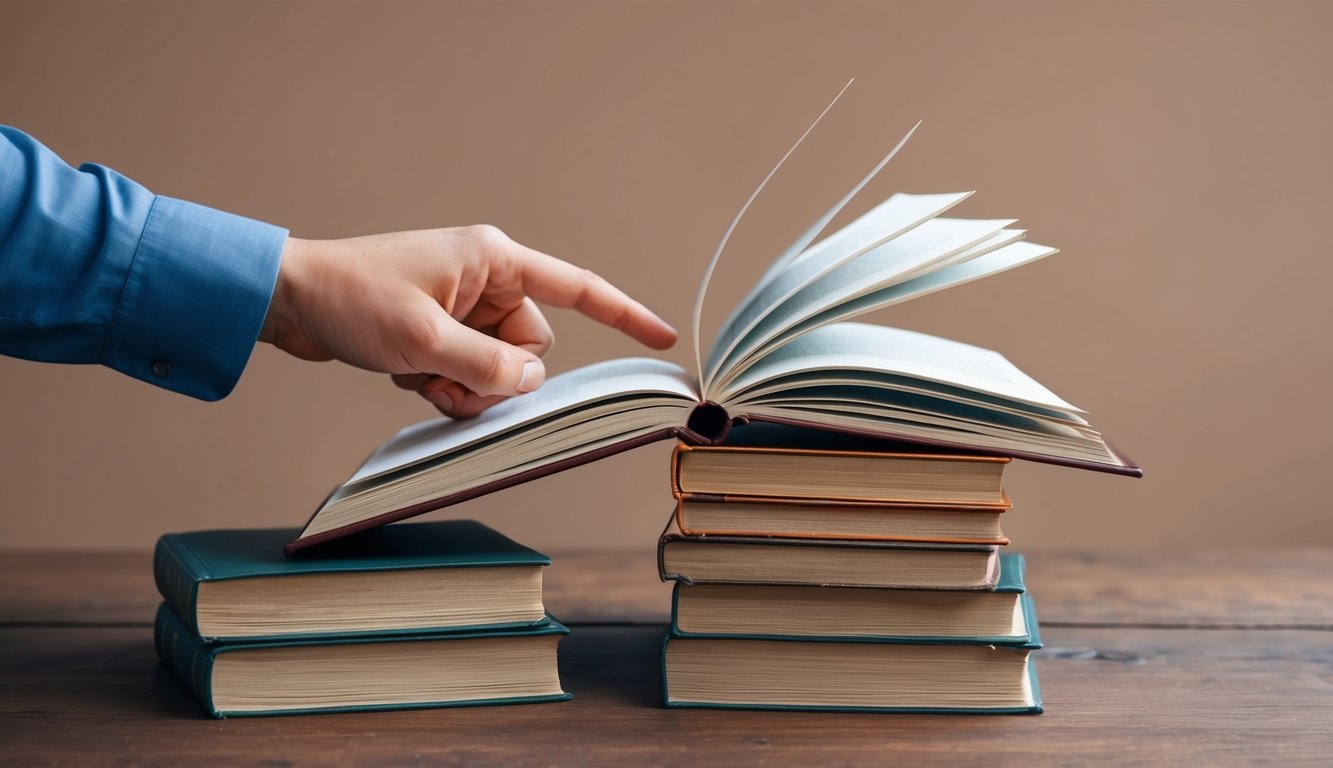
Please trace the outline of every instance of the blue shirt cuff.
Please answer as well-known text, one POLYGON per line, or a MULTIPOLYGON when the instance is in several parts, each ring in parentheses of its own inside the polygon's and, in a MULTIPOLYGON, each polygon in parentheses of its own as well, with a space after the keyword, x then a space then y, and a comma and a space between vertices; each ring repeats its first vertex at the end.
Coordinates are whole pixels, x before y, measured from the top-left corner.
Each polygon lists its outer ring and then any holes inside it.
POLYGON ((152 203, 107 335, 101 363, 149 383, 204 400, 216 400, 226 396, 236 384, 256 342, 272 296, 288 230, 173 198, 157 196, 152 203))

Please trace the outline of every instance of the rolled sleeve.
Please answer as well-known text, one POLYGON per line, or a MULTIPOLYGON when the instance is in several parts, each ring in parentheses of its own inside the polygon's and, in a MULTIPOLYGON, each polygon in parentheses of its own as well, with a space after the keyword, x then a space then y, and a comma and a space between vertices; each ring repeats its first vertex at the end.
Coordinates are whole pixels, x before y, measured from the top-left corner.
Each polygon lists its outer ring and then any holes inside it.
POLYGON ((241 375, 261 329, 274 288, 287 231, 279 227, 159 195, 149 211, 109 328, 101 362, 132 377, 201 399, 216 400, 229 394, 241 375))

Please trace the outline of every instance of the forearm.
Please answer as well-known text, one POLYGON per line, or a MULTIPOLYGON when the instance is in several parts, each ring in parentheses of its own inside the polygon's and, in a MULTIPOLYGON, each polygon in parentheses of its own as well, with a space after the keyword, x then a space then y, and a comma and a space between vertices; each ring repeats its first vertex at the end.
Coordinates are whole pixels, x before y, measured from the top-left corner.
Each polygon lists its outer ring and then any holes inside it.
POLYGON ((105 167, 86 165, 76 171, 36 141, 13 129, 0 128, 0 353, 48 362, 100 363, 153 384, 204 399, 219 399, 230 391, 246 364, 269 303, 287 232, 276 227, 158 195, 105 167))

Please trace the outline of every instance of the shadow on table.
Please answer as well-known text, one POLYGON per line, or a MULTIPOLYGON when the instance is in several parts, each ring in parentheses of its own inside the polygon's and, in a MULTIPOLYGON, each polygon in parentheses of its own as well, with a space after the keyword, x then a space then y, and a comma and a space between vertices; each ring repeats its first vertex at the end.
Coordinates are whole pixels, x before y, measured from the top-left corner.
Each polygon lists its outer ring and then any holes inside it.
POLYGON ((561 681, 565 690, 574 693, 576 703, 605 704, 622 707, 662 708, 661 667, 660 653, 667 625, 636 625, 632 626, 575 626, 559 646, 561 681))

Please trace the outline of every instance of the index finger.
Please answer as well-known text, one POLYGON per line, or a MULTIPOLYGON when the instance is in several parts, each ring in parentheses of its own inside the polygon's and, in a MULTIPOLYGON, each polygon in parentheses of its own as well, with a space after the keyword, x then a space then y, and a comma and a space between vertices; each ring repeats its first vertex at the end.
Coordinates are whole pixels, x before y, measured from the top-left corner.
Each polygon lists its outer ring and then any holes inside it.
POLYGON ((616 329, 654 349, 667 349, 678 339, 676 330, 650 310, 590 270, 582 269, 554 257, 515 243, 513 255, 518 263, 523 292, 537 301, 556 307, 573 309, 598 322, 616 329))

